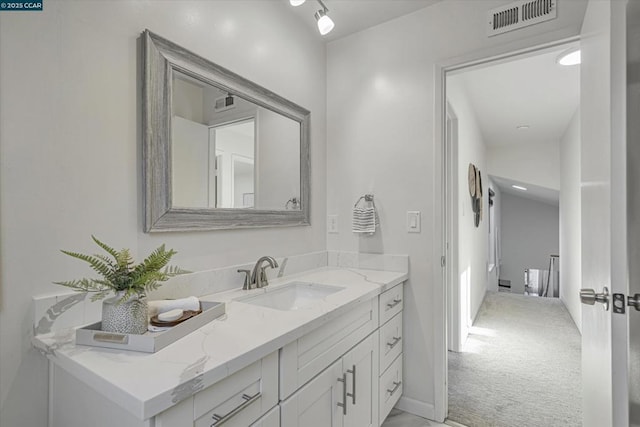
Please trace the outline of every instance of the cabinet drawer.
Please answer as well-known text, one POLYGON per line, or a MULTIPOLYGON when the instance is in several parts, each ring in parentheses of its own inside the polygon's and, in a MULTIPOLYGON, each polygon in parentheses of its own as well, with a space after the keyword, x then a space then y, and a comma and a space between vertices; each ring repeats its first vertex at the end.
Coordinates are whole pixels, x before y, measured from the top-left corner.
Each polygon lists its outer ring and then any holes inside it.
POLYGON ((259 418, 278 403, 278 354, 275 352, 244 368, 194 396, 194 409, 195 427, 207 427, 214 426, 225 418, 224 427, 242 426, 246 427, 259 418))
POLYGON ((273 407, 274 408, 253 424, 249 427, 280 427, 280 406, 273 407))
POLYGON ((403 310, 403 284, 400 284, 386 291, 379 296, 379 301, 380 325, 384 324, 398 313, 403 310))
POLYGON ((402 376, 402 354, 400 354, 392 363, 390 367, 384 372, 380 378, 379 393, 379 400, 380 422, 383 422, 399 399, 403 391, 402 376))
POLYGON ((382 374, 397 357, 398 355, 402 353, 403 344, 402 317, 402 312, 400 312, 380 328, 379 352, 380 358, 380 373, 382 374))
POLYGON ((355 307, 347 313, 321 326, 293 342, 282 348, 280 355, 280 399, 283 400, 322 371, 377 328, 378 322, 378 304, 375 298, 355 307))

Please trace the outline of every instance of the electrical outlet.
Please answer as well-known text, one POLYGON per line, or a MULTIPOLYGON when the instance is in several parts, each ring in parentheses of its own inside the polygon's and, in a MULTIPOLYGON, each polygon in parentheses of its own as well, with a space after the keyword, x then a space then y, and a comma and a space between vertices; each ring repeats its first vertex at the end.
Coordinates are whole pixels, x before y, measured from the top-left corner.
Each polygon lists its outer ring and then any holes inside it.
POLYGON ((338 215, 328 215, 327 220, 327 232, 330 233, 338 233, 338 215))

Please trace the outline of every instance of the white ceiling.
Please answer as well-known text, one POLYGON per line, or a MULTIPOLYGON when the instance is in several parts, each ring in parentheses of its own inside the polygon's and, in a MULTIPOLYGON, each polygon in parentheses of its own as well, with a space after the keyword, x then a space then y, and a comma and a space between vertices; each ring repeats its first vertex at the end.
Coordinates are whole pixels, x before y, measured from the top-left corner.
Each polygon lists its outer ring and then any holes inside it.
POLYGON ((491 179, 503 193, 509 193, 521 197, 538 201, 552 205, 559 206, 559 191, 538 186, 528 183, 517 181, 511 179, 489 175, 491 179), (527 188, 526 192, 512 187, 512 185, 518 185, 527 188))
POLYGON ((491 147, 513 144, 540 144, 560 141, 579 105, 579 66, 560 66, 555 62, 558 56, 569 47, 565 45, 538 55, 477 69, 459 74, 453 77, 461 80, 473 107, 486 144, 491 147), (529 125, 528 130, 517 129, 522 125, 529 125))
MULTIPOLYGON (((463 86, 472 106, 485 143, 490 150, 512 145, 528 145, 559 143, 562 138, 579 106, 580 98, 580 66, 561 66, 557 64, 557 59, 560 54, 578 45, 574 44, 546 50, 514 60, 507 60, 500 63, 480 67, 453 75, 448 82, 456 81, 463 86), (523 125, 528 125, 529 129, 517 129, 523 125)), ((526 182, 519 182, 509 178, 492 176, 492 179, 501 191, 523 197, 555 205, 559 204, 559 191, 538 186, 526 182), (511 185, 521 185, 529 189, 525 191, 514 189, 511 185)))
MULTIPOLYGON (((322 8, 316 0, 308 0, 303 4, 296 7, 290 7, 294 13, 320 37, 327 41, 335 40, 415 11, 429 6, 442 0, 322 0, 329 10, 328 14, 335 23, 335 27, 329 34, 322 36, 318 33, 314 13, 322 8)), ((279 0, 287 2, 289 0, 279 0)))

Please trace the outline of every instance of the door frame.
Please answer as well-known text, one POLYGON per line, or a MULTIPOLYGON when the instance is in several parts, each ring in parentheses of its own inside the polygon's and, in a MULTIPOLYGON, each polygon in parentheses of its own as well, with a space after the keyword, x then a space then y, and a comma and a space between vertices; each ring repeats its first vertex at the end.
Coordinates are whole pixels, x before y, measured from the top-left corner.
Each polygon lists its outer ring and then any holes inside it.
POLYGON ((460 57, 446 59, 436 64, 434 72, 435 80, 434 84, 435 104, 434 134, 440 143, 435 145, 436 167, 434 171, 436 200, 440 202, 441 209, 435 209, 433 252, 444 256, 440 271, 434 270, 434 283, 442 283, 443 286, 434 286, 435 309, 434 314, 434 418, 441 422, 448 416, 448 353, 449 305, 456 301, 449 301, 451 287, 458 282, 457 272, 458 258, 458 246, 455 240, 448 241, 454 234, 450 227, 457 226, 457 217, 453 220, 453 214, 457 214, 458 189, 457 184, 458 169, 456 164, 451 163, 448 168, 449 156, 452 151, 457 153, 457 147, 453 148, 447 146, 447 112, 446 77, 453 73, 484 67, 488 64, 495 64, 529 56, 537 55, 547 50, 552 50, 564 45, 580 41, 580 35, 574 36, 496 54, 489 51, 477 52, 460 57))

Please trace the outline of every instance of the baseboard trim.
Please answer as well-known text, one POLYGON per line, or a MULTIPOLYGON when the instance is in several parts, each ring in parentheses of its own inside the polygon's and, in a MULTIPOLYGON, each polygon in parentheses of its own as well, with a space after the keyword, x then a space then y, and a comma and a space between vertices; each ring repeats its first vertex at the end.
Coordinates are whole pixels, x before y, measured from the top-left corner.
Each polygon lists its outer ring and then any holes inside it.
POLYGON ((432 420, 437 421, 435 418, 435 408, 433 404, 427 403, 406 397, 402 396, 396 405, 396 407, 406 412, 432 420))

